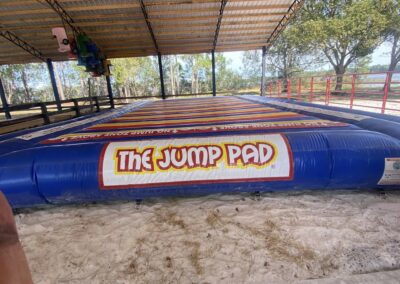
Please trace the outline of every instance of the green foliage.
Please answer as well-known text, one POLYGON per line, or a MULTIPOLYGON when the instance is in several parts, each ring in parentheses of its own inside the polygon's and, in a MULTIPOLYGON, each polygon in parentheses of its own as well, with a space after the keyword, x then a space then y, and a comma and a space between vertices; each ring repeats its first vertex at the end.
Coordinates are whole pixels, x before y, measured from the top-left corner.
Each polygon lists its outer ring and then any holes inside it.
POLYGON ((284 78, 288 78, 303 71, 305 65, 305 60, 307 55, 307 51, 302 44, 299 44, 299 41, 296 37, 296 33, 292 32, 295 28, 287 28, 274 43, 272 47, 268 50, 267 55, 267 68, 270 73, 275 77, 284 78))
POLYGON ((0 76, 2 79, 9 104, 17 104, 40 101, 50 100, 52 96, 51 88, 49 84, 49 77, 46 65, 34 63, 32 64, 26 64, 4 65, 0 66, 0 76))
POLYGON ((292 29, 296 32, 298 43, 311 49, 320 49, 327 58, 338 74, 343 73, 346 69, 355 59, 369 55, 381 42, 381 35, 387 24, 387 18, 377 9, 376 2, 371 0, 327 0, 323 1, 317 0, 310 0, 305 2, 304 10, 300 17, 300 23, 292 29))
POLYGON ((259 50, 253 50, 251 51, 246 51, 243 53, 242 62, 243 67, 242 70, 243 79, 245 79, 247 83, 247 87, 252 87, 257 84, 258 85, 260 81, 261 73, 261 68, 262 60, 261 51, 259 50))

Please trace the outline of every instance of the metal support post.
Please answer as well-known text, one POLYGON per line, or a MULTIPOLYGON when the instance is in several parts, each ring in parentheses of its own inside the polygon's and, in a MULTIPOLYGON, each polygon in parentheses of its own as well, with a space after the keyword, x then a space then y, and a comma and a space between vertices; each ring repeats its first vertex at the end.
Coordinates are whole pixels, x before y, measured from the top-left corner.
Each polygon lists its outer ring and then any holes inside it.
POLYGON ((161 89, 161 93, 162 99, 166 99, 164 83, 164 77, 163 73, 162 58, 161 53, 158 53, 158 59, 159 69, 160 79, 161 89))
POLYGON ((53 91, 57 107, 58 110, 62 110, 61 103, 57 86, 55 77, 53 65, 51 59, 47 59, 47 64, 50 77, 53 91))

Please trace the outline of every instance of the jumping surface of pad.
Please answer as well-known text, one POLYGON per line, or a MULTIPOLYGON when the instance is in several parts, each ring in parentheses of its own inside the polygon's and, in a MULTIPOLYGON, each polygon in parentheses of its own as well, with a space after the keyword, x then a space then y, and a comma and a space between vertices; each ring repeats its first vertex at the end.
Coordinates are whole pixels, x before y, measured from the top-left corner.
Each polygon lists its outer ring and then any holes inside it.
POLYGON ((0 137, 0 186, 14 207, 31 206, 48 203, 70 203, 180 195, 195 195, 222 192, 234 192, 302 189, 365 188, 393 187, 400 184, 400 143, 398 134, 399 124, 395 118, 307 105, 285 100, 275 100, 249 96, 140 102, 114 111, 55 125, 0 137))

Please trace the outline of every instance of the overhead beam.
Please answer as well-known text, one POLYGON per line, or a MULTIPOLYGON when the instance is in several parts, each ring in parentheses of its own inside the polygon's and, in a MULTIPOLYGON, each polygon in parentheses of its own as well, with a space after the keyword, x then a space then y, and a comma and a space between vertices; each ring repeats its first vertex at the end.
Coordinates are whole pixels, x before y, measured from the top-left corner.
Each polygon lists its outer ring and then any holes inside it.
POLYGON ((162 99, 166 99, 165 89, 164 84, 164 79, 162 61, 162 56, 160 51, 159 46, 155 37, 154 31, 153 31, 151 23, 143 0, 137 0, 140 2, 140 6, 147 26, 153 42, 155 48, 157 53, 159 69, 160 84, 160 88, 161 94, 162 99))
POLYGON ((305 0, 294 0, 290 7, 289 7, 287 12, 279 22, 278 24, 270 36, 268 37, 266 45, 267 50, 271 47, 274 42, 284 30, 292 19, 294 18, 297 12, 303 5, 305 0))
POLYGON ((218 40, 218 36, 220 31, 221 24, 224 10, 228 0, 221 0, 221 3, 218 18, 215 32, 213 42, 211 54, 212 56, 212 85, 213 93, 212 91, 213 96, 216 96, 216 79, 215 60, 215 49, 217 45, 218 40))
POLYGON ((14 44, 18 46, 35 57, 41 60, 42 61, 46 61, 46 59, 42 53, 37 49, 25 41, 23 40, 13 33, 9 31, 0 31, 0 36, 1 36, 9 41, 14 44))
POLYGON ((64 22, 72 29, 75 34, 79 34, 84 32, 79 27, 75 26, 75 23, 71 16, 67 13, 65 9, 55 0, 45 0, 52 9, 60 16, 63 21, 64 22))
POLYGON ((220 7, 218 19, 215 33, 213 43, 213 52, 215 49, 217 44, 218 38, 219 33, 222 20, 224 10, 226 5, 228 1, 229 0, 221 0, 221 5, 220 7))
POLYGON ((140 6, 146 23, 148 29, 152 39, 154 45, 157 52, 157 53, 161 52, 159 50, 159 47, 156 39, 154 33, 146 8, 144 3, 143 0, 137 0, 140 2, 140 6))

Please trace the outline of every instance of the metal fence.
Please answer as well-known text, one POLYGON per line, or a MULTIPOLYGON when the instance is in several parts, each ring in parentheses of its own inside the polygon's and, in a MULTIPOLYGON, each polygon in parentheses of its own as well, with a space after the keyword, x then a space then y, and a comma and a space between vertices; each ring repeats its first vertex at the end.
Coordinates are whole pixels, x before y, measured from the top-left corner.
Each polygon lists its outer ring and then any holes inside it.
POLYGON ((300 77, 274 80, 266 82, 266 95, 272 97, 285 98, 320 104, 338 106, 353 109, 363 110, 385 114, 400 115, 400 72, 376 72, 374 73, 368 73, 346 74, 338 76, 334 75, 324 76, 300 77))

